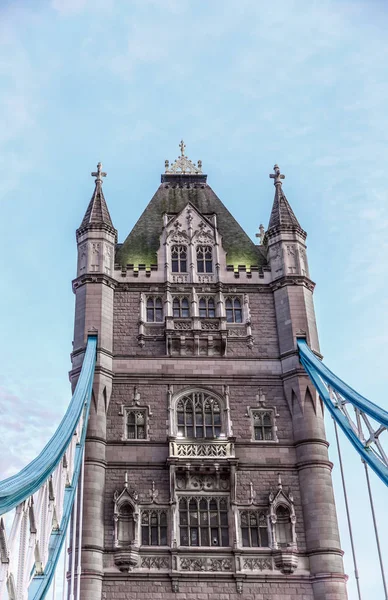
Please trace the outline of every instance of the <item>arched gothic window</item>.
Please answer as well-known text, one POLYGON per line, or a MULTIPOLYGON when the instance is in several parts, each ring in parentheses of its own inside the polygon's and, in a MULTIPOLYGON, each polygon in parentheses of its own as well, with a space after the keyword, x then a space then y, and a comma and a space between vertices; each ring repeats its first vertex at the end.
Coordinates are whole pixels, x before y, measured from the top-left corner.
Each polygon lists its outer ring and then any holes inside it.
POLYGON ((173 302, 173 317, 176 318, 186 318, 190 316, 189 305, 189 301, 187 297, 182 298, 178 297, 174 297, 173 302))
POLYGON ((258 410, 252 412, 254 433, 254 439, 260 441, 269 441, 274 439, 273 425, 273 421, 272 412, 268 411, 258 410))
POLYGON ((268 524, 266 515, 262 512, 254 510, 250 510, 248 511, 242 511, 240 515, 242 542, 243 547, 269 547, 268 524))
POLYGON ((279 505, 276 510, 276 522, 275 526, 276 540, 279 547, 286 547, 293 543, 293 537, 290 510, 283 505, 279 505))
POLYGON ((215 302, 213 297, 208 297, 204 296, 206 297, 201 297, 199 300, 199 317, 202 318, 214 318, 215 316, 215 302))
POLYGON ((196 252, 197 256, 197 269, 198 273, 213 273, 213 269, 212 246, 197 246, 196 252))
POLYGON ((142 545, 167 545, 167 512, 164 510, 142 510, 141 519, 142 545))
POLYGON ((185 546, 220 546, 224 547, 229 545, 228 522, 228 505, 226 497, 206 497, 201 497, 181 498, 179 502, 180 545, 185 546))
POLYGON ((147 322, 163 322, 163 304, 161 298, 157 297, 148 297, 146 305, 146 312, 147 322))
POLYGON ((217 438, 221 433, 222 426, 220 401, 202 392, 194 392, 179 399, 176 410, 178 435, 188 438, 217 438))
POLYGON ((242 315, 241 300, 238 298, 232 298, 228 297, 225 301, 226 315, 226 321, 229 323, 242 323, 242 315))
POLYGON ((174 245, 171 249, 171 264, 172 272, 179 273, 187 273, 187 247, 182 245, 174 245))

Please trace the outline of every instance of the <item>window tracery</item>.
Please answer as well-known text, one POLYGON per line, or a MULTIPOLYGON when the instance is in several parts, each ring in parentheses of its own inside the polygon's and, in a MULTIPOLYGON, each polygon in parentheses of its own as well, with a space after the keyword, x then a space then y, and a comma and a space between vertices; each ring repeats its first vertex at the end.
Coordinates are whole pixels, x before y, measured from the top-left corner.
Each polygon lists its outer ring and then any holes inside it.
POLYGON ((139 439, 143 440, 146 439, 146 421, 147 417, 146 410, 130 409, 126 409, 126 438, 129 440, 134 440, 139 439))
POLYGON ((225 301, 226 319, 227 323, 242 323, 242 306, 240 298, 234 297, 227 297, 225 301))
POLYGON ((221 410, 220 402, 215 398, 203 392, 193 392, 180 398, 177 403, 176 410, 178 436, 189 438, 216 438, 220 436, 222 427, 221 410))
POLYGON ((189 305, 189 301, 187 297, 174 297, 173 300, 173 317, 176 318, 188 318, 190 315, 189 305))
POLYGON ((141 533, 142 545, 155 545, 153 546, 167 545, 167 511, 163 510, 153 510, 143 509, 141 512, 141 533))
POLYGON ((199 317, 202 318, 215 318, 216 315, 215 310, 215 301, 213 297, 209 296, 204 296, 199 299, 199 317))
POLYGON ((198 273, 213 273, 213 255, 211 246, 203 246, 201 245, 196 247, 197 263, 197 269, 198 273))
POLYGON ((201 496, 182 498, 179 501, 179 519, 180 541, 180 546, 219 546, 224 547, 229 545, 228 514, 228 501, 226 497, 222 497, 201 496))
POLYGON ((148 297, 146 304, 146 316, 147 322, 163 322, 163 303, 161 297, 148 297))
POLYGON ((174 245, 171 249, 171 268, 173 273, 187 273, 187 245, 174 245))
POLYGON ((253 427, 254 437, 255 441, 274 441, 274 435, 273 412, 269 410, 252 410, 253 427))
POLYGON ((240 512, 240 520, 242 540, 242 545, 245 547, 269 547, 268 523, 266 515, 263 511, 255 510, 246 510, 240 512))

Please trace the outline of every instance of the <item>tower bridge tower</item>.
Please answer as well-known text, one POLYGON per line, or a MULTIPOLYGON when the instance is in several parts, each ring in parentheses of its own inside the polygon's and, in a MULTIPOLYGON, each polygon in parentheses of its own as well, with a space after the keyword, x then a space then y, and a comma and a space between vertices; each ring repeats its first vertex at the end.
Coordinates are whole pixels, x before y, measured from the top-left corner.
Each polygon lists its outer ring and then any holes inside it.
POLYGON ((275 197, 267 231, 261 230, 259 244, 254 244, 209 186, 200 161, 196 164, 187 158, 183 142, 178 160, 166 164, 159 188, 124 242, 119 244, 102 189, 104 174, 100 163, 95 174, 95 190, 77 234, 78 256, 77 276, 73 283, 76 299, 72 381, 77 380, 89 331, 98 332, 97 363, 86 447, 83 503, 81 600, 150 599, 170 600, 219 598, 261 600, 346 600, 347 596, 321 403, 297 357, 296 338, 302 335, 317 354, 319 350, 312 295, 314 287, 307 264, 305 234, 284 194, 280 169, 274 166, 275 197))

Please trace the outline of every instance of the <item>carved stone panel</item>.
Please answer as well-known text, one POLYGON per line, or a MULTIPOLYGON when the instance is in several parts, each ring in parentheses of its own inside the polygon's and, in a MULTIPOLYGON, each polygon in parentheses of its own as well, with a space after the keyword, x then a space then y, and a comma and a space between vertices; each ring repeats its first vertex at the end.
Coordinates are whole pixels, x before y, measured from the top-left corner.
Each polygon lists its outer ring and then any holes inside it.
POLYGON ((231 572, 233 569, 233 562, 231 558, 223 557, 199 557, 180 557, 179 562, 179 569, 182 571, 189 571, 202 572, 206 571, 211 572, 231 572))

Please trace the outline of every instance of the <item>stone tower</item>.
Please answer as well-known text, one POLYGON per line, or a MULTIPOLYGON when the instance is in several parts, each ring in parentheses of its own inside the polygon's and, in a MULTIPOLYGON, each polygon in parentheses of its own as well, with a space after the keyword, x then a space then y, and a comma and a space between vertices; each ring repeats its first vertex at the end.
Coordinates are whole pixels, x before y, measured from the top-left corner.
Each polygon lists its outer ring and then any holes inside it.
POLYGON ((182 141, 180 155, 172 165, 167 160, 159 188, 125 241, 119 245, 102 190, 103 172, 98 164, 94 193, 77 234, 78 270, 73 285, 76 301, 72 380, 75 386, 89 331, 98 332, 97 363, 86 449, 83 515, 81 600, 172 600, 221 598, 227 600, 343 600, 347 598, 321 403, 298 360, 296 338, 303 335, 316 353, 320 353, 312 297, 314 286, 308 270, 304 232, 284 195, 279 167, 274 168, 275 197, 267 232, 261 226, 258 246, 252 242, 209 186, 201 164, 188 160, 182 141))

